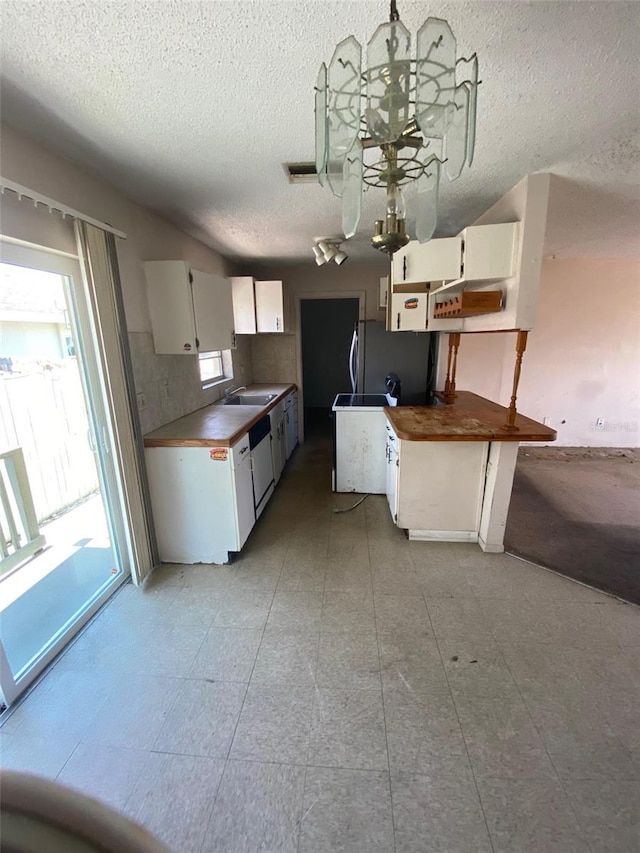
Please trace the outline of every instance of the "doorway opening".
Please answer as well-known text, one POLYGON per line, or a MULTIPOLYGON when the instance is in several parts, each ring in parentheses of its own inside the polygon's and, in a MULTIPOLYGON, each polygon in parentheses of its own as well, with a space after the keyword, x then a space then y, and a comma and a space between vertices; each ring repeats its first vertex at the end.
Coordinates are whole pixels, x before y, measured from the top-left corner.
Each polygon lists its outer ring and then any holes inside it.
POLYGON ((331 435, 331 407, 337 393, 350 392, 349 354, 354 330, 357 326, 360 314, 360 300, 356 298, 305 298, 300 301, 302 367, 305 435, 331 435))
POLYGON ((3 700, 7 705, 19 695, 129 574, 123 543, 123 518, 116 486, 116 474, 107 426, 105 400, 93 326, 77 259, 2 243, 0 270, 0 663, 3 700))

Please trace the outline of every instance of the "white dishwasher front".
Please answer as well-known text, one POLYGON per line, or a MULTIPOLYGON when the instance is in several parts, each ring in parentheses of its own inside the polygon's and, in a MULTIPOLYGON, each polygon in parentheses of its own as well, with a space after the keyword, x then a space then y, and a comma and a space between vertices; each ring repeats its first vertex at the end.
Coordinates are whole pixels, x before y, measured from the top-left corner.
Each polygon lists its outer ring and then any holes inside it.
POLYGON ((253 477, 253 490, 256 519, 260 516, 274 489, 274 481, 273 462, 271 442, 271 427, 269 415, 264 415, 249 431, 253 477))

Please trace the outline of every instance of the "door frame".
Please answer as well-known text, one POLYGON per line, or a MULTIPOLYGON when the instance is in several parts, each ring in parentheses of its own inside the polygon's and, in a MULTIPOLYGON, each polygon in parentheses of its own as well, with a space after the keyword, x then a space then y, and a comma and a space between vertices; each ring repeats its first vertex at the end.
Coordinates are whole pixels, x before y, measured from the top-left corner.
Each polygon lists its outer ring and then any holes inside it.
POLYGON ((359 303, 358 316, 359 322, 366 320, 366 291, 359 290, 342 291, 316 291, 296 293, 294 297, 294 307, 296 322, 295 334, 296 338, 296 381, 299 397, 299 444, 304 443, 304 394, 303 381, 301 304, 302 300, 357 299, 359 303))
MULTIPOLYGON (((98 476, 112 548, 115 552, 121 572, 117 578, 107 580, 95 594, 86 608, 77 619, 67 621, 54 635, 48 649, 34 665, 17 679, 12 675, 0 637, 0 691, 5 704, 9 705, 15 701, 69 643, 100 608, 131 575, 126 521, 122 511, 122 494, 116 471, 97 461, 98 476)), ((56 250, 27 244, 2 236, 0 240, 0 262, 53 273, 74 281, 78 288, 83 288, 83 277, 78 256, 56 250)), ((102 454, 111 456, 113 468, 116 458, 111 449, 114 438, 109 426, 109 408, 106 401, 104 383, 98 360, 92 352, 79 368, 81 380, 84 389, 90 424, 94 424, 99 415, 95 410, 95 402, 89 389, 99 388, 101 400, 99 406, 104 409, 102 436, 93 435, 96 447, 102 446, 102 454)), ((67 295, 73 302, 72 326, 81 348, 94 347, 90 309, 85 299, 77 300, 73 289, 64 282, 67 295)))

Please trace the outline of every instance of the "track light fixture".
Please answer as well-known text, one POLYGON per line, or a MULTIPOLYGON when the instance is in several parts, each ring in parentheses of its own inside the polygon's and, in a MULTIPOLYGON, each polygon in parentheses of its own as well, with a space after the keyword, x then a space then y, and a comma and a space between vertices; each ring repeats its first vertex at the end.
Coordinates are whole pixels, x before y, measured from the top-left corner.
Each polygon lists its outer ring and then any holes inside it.
POLYGON ((340 241, 329 239, 318 239, 312 247, 316 263, 319 266, 324 264, 332 260, 338 265, 342 264, 347 260, 348 256, 340 247, 340 241))

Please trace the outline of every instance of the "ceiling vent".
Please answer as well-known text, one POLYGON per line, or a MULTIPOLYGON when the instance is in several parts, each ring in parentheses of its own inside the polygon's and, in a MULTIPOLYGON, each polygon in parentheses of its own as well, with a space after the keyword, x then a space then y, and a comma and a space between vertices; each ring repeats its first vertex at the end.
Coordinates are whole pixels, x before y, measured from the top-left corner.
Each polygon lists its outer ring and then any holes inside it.
POLYGON ((287 163, 283 164, 289 183, 317 183, 317 174, 315 162, 295 162, 293 163, 287 163))

